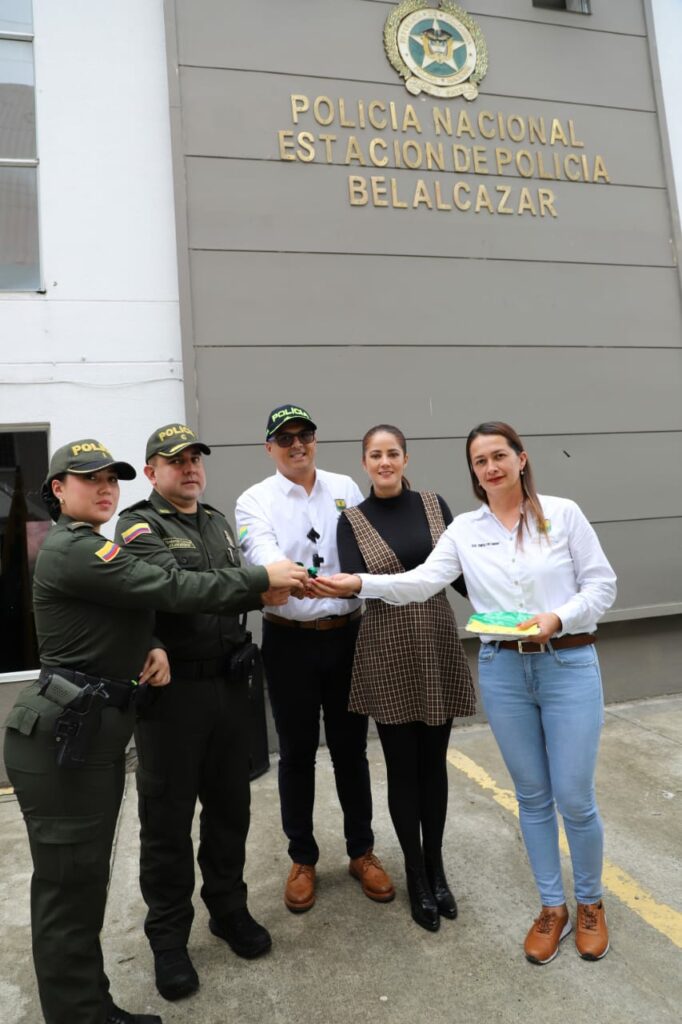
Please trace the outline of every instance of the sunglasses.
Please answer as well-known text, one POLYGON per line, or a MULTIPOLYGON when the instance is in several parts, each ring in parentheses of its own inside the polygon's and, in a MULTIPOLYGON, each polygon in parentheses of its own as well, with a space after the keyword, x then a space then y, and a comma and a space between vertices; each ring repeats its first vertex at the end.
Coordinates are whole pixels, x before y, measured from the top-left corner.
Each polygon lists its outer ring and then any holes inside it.
POLYGON ((315 431, 311 429, 305 429, 295 433, 281 432, 274 435, 270 440, 275 442, 280 448, 290 448, 297 438, 303 446, 309 444, 315 439, 315 431))

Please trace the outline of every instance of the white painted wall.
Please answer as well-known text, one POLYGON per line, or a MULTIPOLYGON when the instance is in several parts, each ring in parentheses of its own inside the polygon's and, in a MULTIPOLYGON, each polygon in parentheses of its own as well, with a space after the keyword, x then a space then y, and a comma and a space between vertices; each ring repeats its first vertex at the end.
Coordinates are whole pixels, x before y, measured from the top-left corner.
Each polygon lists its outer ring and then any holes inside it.
POLYGON ((652 0, 655 30, 655 39, 658 56, 668 132, 675 178, 676 191, 679 210, 682 205, 682 120, 680 113, 682 102, 682 60, 680 56, 682 37, 682 0, 652 0))
MULTIPOLYGON (((116 456, 142 466, 146 436, 158 425, 184 417, 177 268, 163 0, 34 0, 35 56, 41 251, 44 295, 0 293, 0 428, 49 424, 51 451, 71 439, 91 435, 108 444, 116 456)), ((144 495, 149 490, 145 480, 122 485, 122 503, 144 495)))

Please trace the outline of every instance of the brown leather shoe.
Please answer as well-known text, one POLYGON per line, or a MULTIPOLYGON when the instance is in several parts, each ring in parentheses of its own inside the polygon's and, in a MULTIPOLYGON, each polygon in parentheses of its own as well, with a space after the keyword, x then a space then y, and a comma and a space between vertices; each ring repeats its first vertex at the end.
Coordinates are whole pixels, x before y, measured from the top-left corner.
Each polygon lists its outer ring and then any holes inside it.
POLYGON ((315 866, 309 865, 294 863, 288 877, 284 893, 284 902, 288 909, 295 913, 301 913, 310 909, 315 904, 315 866))
POLYGON ((532 963, 542 965, 549 963, 558 953, 561 940, 570 933, 572 927, 567 908, 565 905, 557 907, 542 907, 540 915, 536 918, 526 937, 524 944, 524 951, 527 959, 532 963))
POLYGON ((609 948, 609 938, 605 912, 602 901, 592 904, 577 904, 576 948, 580 956, 585 960, 596 961, 605 956, 609 948))
POLYGON ((371 848, 366 853, 356 858, 352 858, 349 863, 349 873, 361 883, 364 894, 370 899, 380 902, 389 902, 395 898, 395 889, 390 878, 371 848))

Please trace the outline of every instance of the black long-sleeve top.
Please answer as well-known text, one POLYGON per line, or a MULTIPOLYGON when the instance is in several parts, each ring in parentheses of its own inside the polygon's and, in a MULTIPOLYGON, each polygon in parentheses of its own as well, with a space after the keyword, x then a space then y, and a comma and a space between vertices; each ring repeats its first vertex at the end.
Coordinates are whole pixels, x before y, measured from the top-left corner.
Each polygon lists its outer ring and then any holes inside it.
MULTIPOLYGON (((424 562, 433 549, 431 535, 423 503, 419 493, 405 488, 395 497, 378 498, 372 489, 369 497, 358 506, 368 520, 396 555, 407 572, 424 562)), ((368 571, 351 526, 345 515, 341 515, 337 526, 337 542, 341 571, 348 573, 363 573, 368 571)), ((446 527, 453 521, 452 513, 442 497, 437 495, 446 527)), ((462 575, 451 584, 463 596, 468 596, 462 575)))

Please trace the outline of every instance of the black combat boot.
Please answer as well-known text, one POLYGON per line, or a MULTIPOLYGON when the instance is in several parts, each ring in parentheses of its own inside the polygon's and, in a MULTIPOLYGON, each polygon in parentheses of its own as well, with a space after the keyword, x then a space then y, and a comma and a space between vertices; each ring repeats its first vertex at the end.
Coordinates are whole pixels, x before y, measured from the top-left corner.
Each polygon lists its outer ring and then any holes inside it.
POLYGON ((132 1014, 112 1004, 107 1017, 107 1024, 162 1024, 162 1019, 159 1015, 141 1014, 132 1014))
POLYGON ((169 950, 154 951, 156 987, 162 997, 170 1001, 175 1001, 192 994, 199 988, 199 978, 185 947, 180 947, 169 950))
POLYGON ((268 952, 272 944, 271 936, 267 929, 254 920, 247 908, 243 907, 228 913, 217 920, 213 918, 209 918, 209 929, 215 936, 224 940, 238 956, 249 959, 258 957, 268 952))

